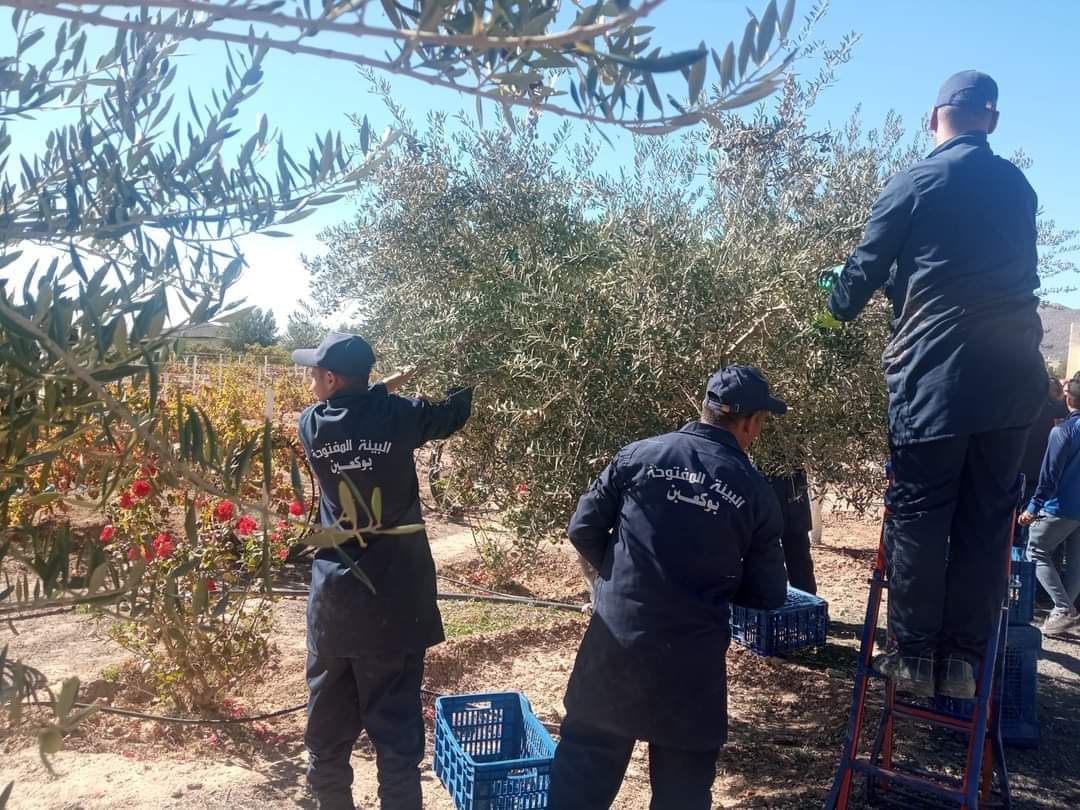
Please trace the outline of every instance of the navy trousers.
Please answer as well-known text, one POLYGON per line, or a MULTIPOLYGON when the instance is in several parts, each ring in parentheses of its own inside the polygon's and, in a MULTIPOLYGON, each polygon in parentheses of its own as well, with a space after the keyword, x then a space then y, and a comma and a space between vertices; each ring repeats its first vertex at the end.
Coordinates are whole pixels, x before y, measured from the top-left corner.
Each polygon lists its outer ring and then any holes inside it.
POLYGON ((784 528, 781 538, 789 584, 793 587, 816 595, 816 581, 811 553, 810 535, 812 527, 812 520, 806 473, 801 469, 789 476, 769 477, 769 482, 780 503, 784 521, 784 528))
POLYGON ((353 806, 351 795, 353 772, 349 762, 352 750, 362 731, 366 731, 375 749, 381 810, 422 810, 422 799, 419 766, 424 756, 425 738, 421 701, 424 652, 405 655, 377 654, 362 658, 321 657, 308 653, 307 680, 310 692, 305 743, 309 753, 308 781, 319 800, 320 808, 350 810, 353 806))
POLYGON ((893 479, 885 498, 889 510, 885 538, 890 585, 888 594, 889 628, 902 653, 927 657, 959 654, 976 664, 981 659, 1006 590, 1005 561, 1012 524, 1010 518, 1020 495, 1017 478, 1028 431, 1026 427, 891 447, 893 479))
MULTIPOLYGON (((553 765, 549 795, 548 810, 603 810, 610 807, 620 788, 636 741, 632 738, 623 737, 576 724, 569 717, 563 722, 553 765)), ((714 781, 719 750, 685 751, 649 743, 649 769, 652 794, 650 810, 708 810, 712 807, 711 788, 714 781)))

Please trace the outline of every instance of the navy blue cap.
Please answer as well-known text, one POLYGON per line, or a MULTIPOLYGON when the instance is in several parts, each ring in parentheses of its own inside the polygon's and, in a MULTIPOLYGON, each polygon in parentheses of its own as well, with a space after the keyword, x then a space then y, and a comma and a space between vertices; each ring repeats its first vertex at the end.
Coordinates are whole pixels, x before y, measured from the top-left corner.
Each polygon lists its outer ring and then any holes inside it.
POLYGON ((947 79, 941 87, 934 107, 953 106, 992 111, 996 109, 998 97, 998 85, 989 75, 973 70, 967 70, 955 74, 947 79))
POLYGON ((347 377, 367 379, 375 360, 375 355, 370 345, 361 337, 344 333, 330 332, 316 349, 300 349, 293 351, 292 358, 298 365, 321 368, 347 377))
POLYGON ((710 407, 725 413, 749 416, 761 411, 768 411, 775 414, 783 414, 789 409, 784 402, 770 395, 768 382, 756 367, 741 365, 731 365, 719 370, 709 379, 706 390, 706 404, 710 407))

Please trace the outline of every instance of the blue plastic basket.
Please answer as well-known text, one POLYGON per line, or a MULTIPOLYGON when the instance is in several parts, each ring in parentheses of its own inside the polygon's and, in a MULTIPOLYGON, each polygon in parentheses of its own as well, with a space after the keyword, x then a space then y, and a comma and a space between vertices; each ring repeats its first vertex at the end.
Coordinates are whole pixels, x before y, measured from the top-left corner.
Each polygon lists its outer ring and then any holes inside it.
POLYGON ((826 641, 828 622, 828 606, 825 600, 800 590, 788 587, 785 606, 771 610, 761 610, 731 605, 731 635, 735 642, 762 656, 773 656, 804 648, 823 645, 826 641))
MULTIPOLYGON (((1037 666, 1041 651, 1041 633, 1037 628, 1028 626, 1009 626, 1002 675, 1001 729, 1003 742, 1013 747, 1034 747, 1038 745, 1040 736, 1037 696, 1037 666)), ((938 698, 938 704, 941 709, 957 717, 970 718, 975 702, 943 698, 938 698)))
POLYGON ((1014 548, 1012 552, 1012 558, 1009 593, 1009 609, 1008 620, 1010 625, 1027 625, 1031 623, 1034 617, 1036 588, 1035 563, 1027 559, 1022 549, 1014 548))
POLYGON ((458 810, 531 810, 547 808, 551 766, 556 744, 543 726, 533 714, 527 698, 516 692, 439 697, 436 702, 436 725, 434 759, 434 770, 452 797, 458 810))

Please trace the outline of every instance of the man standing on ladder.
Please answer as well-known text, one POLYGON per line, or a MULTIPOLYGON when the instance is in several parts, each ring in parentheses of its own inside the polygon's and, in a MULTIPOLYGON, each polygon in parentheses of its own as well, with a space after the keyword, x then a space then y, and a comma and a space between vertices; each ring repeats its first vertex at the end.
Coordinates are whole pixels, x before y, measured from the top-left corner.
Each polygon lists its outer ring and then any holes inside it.
POLYGON ((936 147, 926 158, 889 179, 872 209, 864 236, 833 285, 828 309, 840 321, 854 320, 877 289, 883 287, 894 308, 893 333, 882 360, 889 396, 888 414, 893 480, 886 495, 890 646, 873 666, 902 689, 920 696, 973 697, 975 690, 974 668, 980 663, 1006 588, 1003 555, 1011 525, 1010 516, 1019 496, 1015 485, 1028 430, 1046 395, 1047 377, 1039 346, 1043 332, 1037 310, 1036 196, 1020 169, 992 152, 986 138, 998 125, 997 84, 986 74, 968 70, 950 77, 941 88, 929 121, 936 147))

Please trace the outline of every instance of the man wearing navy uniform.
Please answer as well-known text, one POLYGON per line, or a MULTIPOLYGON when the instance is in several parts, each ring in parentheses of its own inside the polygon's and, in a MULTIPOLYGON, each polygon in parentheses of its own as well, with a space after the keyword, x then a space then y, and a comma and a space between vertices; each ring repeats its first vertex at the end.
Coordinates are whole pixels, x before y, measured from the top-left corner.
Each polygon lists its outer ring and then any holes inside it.
MULTIPOLYGON (((445 639, 436 600, 436 571, 423 527, 406 534, 370 534, 318 552, 313 561, 307 617, 309 704, 305 743, 309 753, 308 780, 322 810, 352 810, 350 754, 363 729, 375 748, 382 810, 419 810, 422 806, 419 765, 424 755, 424 729, 420 695, 425 650, 445 639), (353 572, 353 564, 370 580, 370 587, 353 572)), ((472 389, 457 389, 441 403, 390 394, 403 380, 400 375, 369 387, 368 380, 375 358, 371 347, 360 337, 332 332, 318 348, 293 352, 294 362, 311 368, 312 390, 318 401, 300 415, 299 435, 321 488, 320 521, 324 527, 354 528, 343 523, 338 484, 347 477, 367 505, 377 487, 381 494, 381 529, 422 523, 413 451, 430 440, 447 438, 465 424, 471 413, 472 389)))
POLYGON ((807 474, 805 468, 799 468, 788 474, 771 476, 766 479, 771 486, 780 504, 783 522, 781 539, 789 585, 810 594, 817 594, 816 580, 810 542, 812 527, 812 519, 807 474))
POLYGON ((1037 309, 1036 195, 1018 167, 991 152, 987 137, 998 125, 998 85, 984 73, 965 71, 948 78, 940 90, 930 120, 936 148, 926 158, 890 179, 874 205, 863 238, 832 287, 829 310, 840 321, 854 320, 878 288, 884 288, 894 312, 892 335, 882 359, 889 396, 889 434, 894 481, 886 494, 890 633, 895 642, 876 662, 877 669, 910 693, 968 698, 975 694, 974 667, 981 660, 1005 591, 1005 552, 1018 495, 1016 483, 1028 430, 1046 395, 1047 377, 1039 347, 1042 331, 1037 309))
POLYGON ((709 810, 718 752, 727 735, 726 653, 730 640, 729 603, 772 609, 785 602, 786 580, 780 537, 783 525, 779 504, 768 483, 751 464, 745 452, 760 433, 768 413, 784 413, 787 405, 770 395, 767 381, 752 367, 730 365, 710 378, 700 420, 671 433, 624 446, 580 500, 567 532, 575 548, 599 573, 595 582, 592 618, 580 647, 564 701, 566 710, 555 755, 549 798, 549 810, 596 810, 610 806, 618 792, 636 740, 648 741, 653 810, 709 810))

